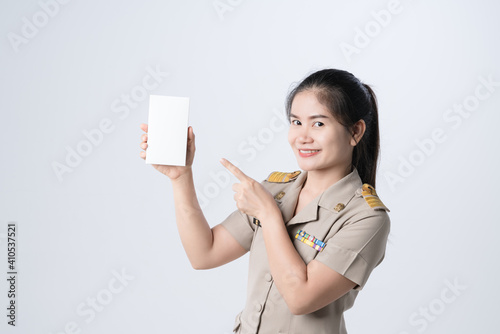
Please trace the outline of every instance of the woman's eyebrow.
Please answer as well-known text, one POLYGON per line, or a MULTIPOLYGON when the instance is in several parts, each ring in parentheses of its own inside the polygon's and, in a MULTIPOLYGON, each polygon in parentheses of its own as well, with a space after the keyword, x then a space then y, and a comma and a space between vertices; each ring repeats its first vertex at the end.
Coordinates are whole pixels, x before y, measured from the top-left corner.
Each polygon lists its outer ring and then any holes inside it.
MULTIPOLYGON (((318 114, 316 115, 312 115, 307 118, 311 119, 324 118, 329 118, 329 117, 325 115, 318 114)), ((299 117, 293 114, 290 114, 290 117, 301 119, 299 117)))

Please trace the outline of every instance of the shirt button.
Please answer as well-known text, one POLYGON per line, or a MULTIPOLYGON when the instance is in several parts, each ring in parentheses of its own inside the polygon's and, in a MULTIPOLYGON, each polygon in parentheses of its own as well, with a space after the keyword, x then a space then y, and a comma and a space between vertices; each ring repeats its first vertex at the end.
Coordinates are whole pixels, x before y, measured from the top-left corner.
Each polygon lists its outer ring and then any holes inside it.
POLYGON ((272 280, 272 275, 270 273, 266 273, 264 277, 265 280, 269 282, 272 280))
POLYGON ((262 305, 260 304, 256 304, 255 307, 256 311, 259 312, 262 310, 262 305))

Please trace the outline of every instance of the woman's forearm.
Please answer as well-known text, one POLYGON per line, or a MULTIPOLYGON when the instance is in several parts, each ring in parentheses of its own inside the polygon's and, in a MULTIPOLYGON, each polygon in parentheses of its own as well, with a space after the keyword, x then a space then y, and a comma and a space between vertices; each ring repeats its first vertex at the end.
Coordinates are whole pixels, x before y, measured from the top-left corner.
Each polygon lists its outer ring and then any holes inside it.
POLYGON ((192 170, 190 168, 189 171, 171 182, 173 189, 175 208, 176 220, 179 233, 184 249, 192 266, 196 269, 203 267, 208 254, 212 248, 213 242, 213 236, 212 231, 202 211, 197 198, 194 185, 192 170))
POLYGON ((301 294, 301 290, 307 281, 307 269, 306 265, 294 247, 291 241, 279 210, 272 210, 266 217, 262 217, 261 221, 263 232, 263 236, 268 257, 269 264, 272 276, 278 290, 292 311, 298 302, 296 297, 301 294))

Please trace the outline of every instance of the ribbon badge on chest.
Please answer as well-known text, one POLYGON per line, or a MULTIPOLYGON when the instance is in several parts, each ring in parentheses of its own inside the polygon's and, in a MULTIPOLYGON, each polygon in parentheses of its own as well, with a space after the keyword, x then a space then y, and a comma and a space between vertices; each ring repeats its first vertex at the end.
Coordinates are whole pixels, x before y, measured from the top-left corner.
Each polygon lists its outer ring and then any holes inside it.
POLYGON ((320 252, 323 250, 326 244, 322 241, 309 234, 302 230, 298 230, 295 236, 295 238, 311 247, 320 252))

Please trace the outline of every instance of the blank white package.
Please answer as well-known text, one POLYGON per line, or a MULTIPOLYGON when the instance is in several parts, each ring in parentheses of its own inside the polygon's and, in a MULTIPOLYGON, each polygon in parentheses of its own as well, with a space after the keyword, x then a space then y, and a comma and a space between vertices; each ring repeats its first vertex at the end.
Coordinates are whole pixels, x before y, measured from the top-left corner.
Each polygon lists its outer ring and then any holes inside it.
POLYGON ((146 164, 155 164, 168 165, 185 166, 186 158, 189 103, 189 98, 185 97, 179 97, 155 95, 150 95, 149 105, 147 150, 146 151, 146 164))

